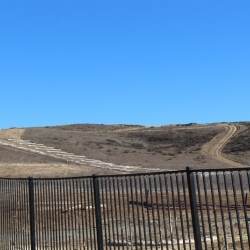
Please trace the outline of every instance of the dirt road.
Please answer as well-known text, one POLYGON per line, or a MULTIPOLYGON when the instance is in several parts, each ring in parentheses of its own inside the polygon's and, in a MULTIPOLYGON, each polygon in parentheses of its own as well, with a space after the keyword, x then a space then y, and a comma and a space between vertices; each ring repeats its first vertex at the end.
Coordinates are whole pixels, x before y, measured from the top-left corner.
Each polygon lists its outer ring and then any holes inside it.
POLYGON ((224 126, 225 130, 216 136, 210 141, 204 145, 203 144, 201 152, 203 155, 207 155, 212 157, 222 162, 230 165, 239 167, 244 166, 249 164, 242 162, 244 161, 239 162, 233 159, 229 159, 224 156, 221 152, 224 147, 231 138, 241 129, 243 129, 239 126, 231 125, 225 124, 227 125, 221 125, 219 126, 224 126))

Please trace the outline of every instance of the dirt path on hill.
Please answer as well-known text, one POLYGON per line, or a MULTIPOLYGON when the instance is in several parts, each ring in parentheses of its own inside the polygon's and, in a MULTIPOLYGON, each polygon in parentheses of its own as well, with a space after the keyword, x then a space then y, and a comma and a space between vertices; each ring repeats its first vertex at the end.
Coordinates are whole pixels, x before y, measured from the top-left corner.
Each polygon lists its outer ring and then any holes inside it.
POLYGON ((241 126, 229 125, 222 125, 220 126, 224 126, 225 130, 216 136, 210 141, 202 146, 202 148, 201 152, 203 155, 207 155, 212 157, 224 163, 234 166, 240 167, 246 165, 248 165, 243 162, 239 162, 233 159, 234 158, 229 159, 224 156, 221 152, 224 147, 231 138, 240 130, 244 129, 245 128, 241 126))

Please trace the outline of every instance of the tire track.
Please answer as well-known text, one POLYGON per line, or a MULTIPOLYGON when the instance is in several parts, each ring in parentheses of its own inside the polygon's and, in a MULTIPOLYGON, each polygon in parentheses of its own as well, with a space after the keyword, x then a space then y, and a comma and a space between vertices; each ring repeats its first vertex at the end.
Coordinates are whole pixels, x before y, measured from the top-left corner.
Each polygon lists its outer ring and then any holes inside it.
POLYGON ((240 167, 242 166, 246 166, 250 165, 248 163, 241 160, 237 160, 232 158, 227 158, 223 156, 221 152, 222 150, 231 138, 240 130, 240 126, 231 125, 227 124, 228 125, 221 125, 219 126, 224 126, 225 130, 216 136, 210 141, 202 146, 201 153, 201 154, 209 156, 215 158, 215 159, 227 164, 240 167))

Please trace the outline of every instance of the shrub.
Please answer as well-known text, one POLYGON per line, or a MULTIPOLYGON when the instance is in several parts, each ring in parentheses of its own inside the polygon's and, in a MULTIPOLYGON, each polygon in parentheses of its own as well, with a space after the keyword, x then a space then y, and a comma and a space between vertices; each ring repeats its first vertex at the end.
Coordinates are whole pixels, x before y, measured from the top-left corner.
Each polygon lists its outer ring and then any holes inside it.
POLYGON ((141 143, 133 143, 132 142, 131 147, 138 149, 140 149, 144 148, 144 145, 141 143))

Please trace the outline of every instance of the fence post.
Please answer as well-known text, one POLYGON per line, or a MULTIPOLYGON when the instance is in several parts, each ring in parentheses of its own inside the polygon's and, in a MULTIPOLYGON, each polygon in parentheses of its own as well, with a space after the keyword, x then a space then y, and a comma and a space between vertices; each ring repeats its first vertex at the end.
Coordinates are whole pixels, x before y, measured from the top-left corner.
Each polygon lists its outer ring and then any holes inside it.
POLYGON ((31 250, 35 250, 35 228, 34 211, 34 189, 33 178, 31 177, 29 177, 29 200, 30 216, 30 230, 31 250))
POLYGON ((98 250, 103 250, 103 243, 102 226, 101 210, 100 203, 100 198, 99 181, 97 175, 93 175, 94 192, 95 206, 96 223, 97 231, 97 238, 98 250))
POLYGON ((187 167, 186 169, 188 184, 189 195, 191 212, 192 216, 193 232, 194 232, 195 248, 197 250, 202 250, 201 236, 200 231, 199 221, 197 205, 196 196, 195 186, 194 177, 192 171, 191 172, 192 168, 191 167, 187 167))

